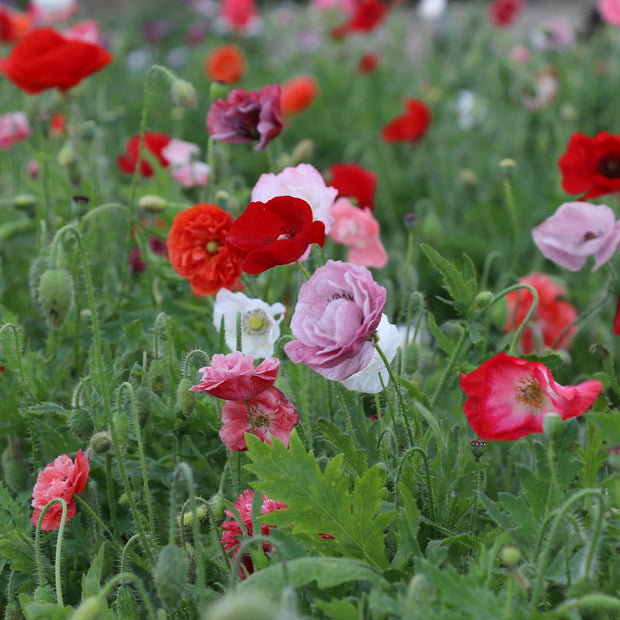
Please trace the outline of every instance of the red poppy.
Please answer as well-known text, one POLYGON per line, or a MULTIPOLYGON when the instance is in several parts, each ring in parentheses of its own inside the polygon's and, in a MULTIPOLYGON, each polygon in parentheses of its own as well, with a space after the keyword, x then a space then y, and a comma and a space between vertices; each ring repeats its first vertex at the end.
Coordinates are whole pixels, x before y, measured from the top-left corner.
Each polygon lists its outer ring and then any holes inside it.
MULTIPOLYGON (((42 471, 38 475, 33 491, 33 499, 31 504, 34 510, 30 521, 36 526, 42 510, 49 501, 56 498, 63 498, 67 504, 67 521, 76 514, 76 507, 72 495, 81 493, 86 485, 89 473, 89 462, 87 457, 79 448, 74 461, 66 454, 59 456, 42 471)), ((41 530, 54 530, 60 527, 62 512, 62 506, 59 502, 52 505, 46 512, 41 525, 41 530)))
POLYGON ((167 244, 170 263, 178 274, 188 280, 194 294, 202 296, 213 294, 223 287, 230 289, 237 283, 241 273, 242 260, 230 251, 226 245, 226 237, 233 222, 232 217, 226 212, 215 205, 202 203, 180 212, 175 217, 167 238, 167 244))
POLYGON ((220 15, 227 25, 234 30, 241 32, 247 32, 257 20, 257 12, 254 0, 222 0, 220 4, 220 15))
POLYGON ((415 99, 407 98, 405 102, 406 113, 395 118, 383 127, 381 132, 381 136, 384 141, 389 143, 398 142, 414 142, 420 139, 424 135, 428 128, 432 119, 430 110, 424 102, 415 99))
POLYGON ((616 311, 613 323, 613 331, 615 335, 619 335, 620 337, 620 296, 619 296, 617 304, 616 311))
POLYGON ((620 135, 612 135, 604 130, 592 138, 580 133, 572 133, 565 153, 560 157, 558 164, 562 174, 562 187, 568 194, 578 194, 585 192, 581 199, 588 200, 606 194, 620 191, 620 135))
MULTIPOLYGON (((521 348, 524 353, 528 354, 532 352, 535 333, 542 337, 543 345, 557 349, 566 348, 568 339, 576 332, 576 327, 570 327, 577 317, 577 311, 571 303, 558 299, 567 292, 544 274, 533 273, 528 276, 519 279, 519 283, 531 285, 537 292, 539 297, 539 302, 532 318, 522 333, 521 348)), ((519 327, 523 322, 533 303, 533 296, 528 289, 510 292, 506 297, 509 309, 507 321, 504 327, 504 332, 509 332, 519 327)))
POLYGON ((588 410, 601 391, 603 386, 599 381, 589 380, 574 386, 563 386, 555 382, 550 370, 540 362, 532 362, 499 353, 472 372, 460 375, 460 386, 467 396, 463 406, 464 412, 475 434, 485 441, 514 440, 529 434, 543 432, 544 415, 551 413, 560 415, 563 420, 580 416, 588 410))
POLYGON ((99 45, 66 38, 49 26, 30 31, 15 44, 7 58, 0 58, 0 71, 19 88, 30 94, 34 94, 50 88, 65 90, 77 85, 81 80, 105 67, 112 59, 111 54, 99 45))
POLYGON ((289 196, 277 196, 266 202, 253 202, 248 205, 243 213, 232 225, 227 237, 228 247, 238 256, 244 259, 243 272, 250 274, 261 273, 277 265, 289 264, 300 258, 313 242, 323 246, 325 239, 325 224, 320 221, 313 221, 313 213, 309 204, 304 200, 289 196))
POLYGON ((355 198, 357 202, 357 206, 363 208, 367 207, 373 210, 374 206, 374 198, 377 182, 377 175, 374 171, 366 169, 355 163, 339 163, 331 166, 329 169, 331 176, 330 186, 338 190, 338 198, 344 197, 349 198, 355 198))
POLYGON ((210 80, 226 84, 232 84, 240 80, 243 75, 245 67, 245 60, 242 52, 240 48, 233 44, 223 44, 212 50, 207 57, 205 63, 205 71, 210 80))
POLYGON ((281 101, 281 112, 284 117, 300 113, 309 107, 316 98, 318 94, 318 82, 312 75, 298 75, 288 80, 282 84, 281 101))
POLYGON ((380 61, 380 57, 378 54, 371 52, 364 54, 360 59, 358 66, 359 72, 367 74, 372 73, 377 67, 380 61))
POLYGON ((29 29, 32 23, 32 18, 29 14, 16 11, 4 6, 0 6, 0 42, 5 43, 11 43, 22 37, 29 29))
MULTIPOLYGON (((169 162, 162 153, 163 149, 169 144, 171 138, 164 133, 148 132, 144 133, 144 144, 147 151, 157 158, 163 168, 168 168, 169 162)), ((139 153, 140 135, 138 134, 131 137, 128 141, 126 147, 126 153, 117 157, 117 164, 121 171, 130 174, 134 173, 137 164, 139 153)), ((154 171, 150 162, 143 156, 140 167, 140 174, 144 177, 149 177, 153 175, 154 171)))
POLYGON ((524 5, 524 0, 494 0, 489 7, 489 17, 492 24, 500 28, 508 26, 516 19, 522 10, 524 5))
POLYGON ((355 5, 353 14, 346 22, 333 28, 331 32, 332 36, 337 39, 341 38, 352 32, 369 32, 376 28, 386 17, 388 10, 388 4, 379 0, 358 0, 355 5))

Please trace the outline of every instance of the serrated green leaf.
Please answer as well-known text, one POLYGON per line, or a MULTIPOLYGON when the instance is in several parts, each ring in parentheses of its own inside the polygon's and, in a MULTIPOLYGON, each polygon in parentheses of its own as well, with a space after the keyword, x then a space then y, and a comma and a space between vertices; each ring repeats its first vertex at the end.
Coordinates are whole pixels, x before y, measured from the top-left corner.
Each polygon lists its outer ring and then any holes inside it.
POLYGON ((318 599, 315 602, 316 607, 329 617, 335 620, 358 620, 359 614, 357 607, 348 599, 340 600, 336 599, 329 601, 325 601, 318 599))
POLYGON ((441 330, 437 324, 433 314, 429 312, 427 316, 427 321, 429 329, 439 348, 444 351, 447 355, 451 355, 454 349, 455 345, 441 330))
POLYGON ((347 557, 363 559, 370 565, 380 568, 387 567, 384 545, 384 530, 395 516, 393 512, 377 514, 385 493, 384 473, 377 467, 370 468, 362 477, 356 478, 352 497, 349 491, 349 479, 345 474, 343 465, 344 455, 340 454, 328 462, 323 473, 313 455, 306 452, 297 434, 292 432, 288 449, 277 439, 270 445, 253 436, 247 436, 248 456, 252 462, 245 467, 262 481, 254 485, 257 490, 287 505, 287 509, 279 510, 261 517, 261 522, 286 528, 293 526, 293 534, 327 534, 335 539, 326 541, 332 551, 347 557))
POLYGON ((15 530, 15 531, 3 533, 0 539, 0 554, 4 556, 10 560, 12 570, 18 571, 27 574, 34 574, 35 570, 34 551, 31 541, 24 532, 15 530))
POLYGON ((427 395, 421 390, 419 386, 404 378, 398 375, 398 380, 405 388, 412 399, 420 403, 427 408, 430 408, 430 401, 427 395))
POLYGON ((98 595, 101 589, 101 582, 103 563, 105 558, 106 546, 105 542, 101 544, 101 545, 92 560, 88 572, 82 575, 81 583, 82 589, 82 601, 89 597, 96 596, 98 595))
POLYGON ((53 603, 40 602, 33 599, 25 593, 19 594, 19 602, 26 620, 65 620, 70 617, 76 610, 70 606, 63 606, 53 603))
POLYGON ((42 402, 30 407, 29 411, 36 415, 62 415, 67 416, 67 411, 63 406, 56 403, 50 402, 42 402))
POLYGON ((498 498, 505 510, 516 527, 517 533, 531 546, 535 545, 537 540, 541 521, 535 516, 531 508, 521 497, 517 497, 508 492, 499 492, 498 498))
POLYGON ((468 332, 470 341, 474 344, 478 344, 483 341, 486 334, 486 330, 485 326, 478 322, 467 322, 466 325, 468 332))
POLYGON ((397 527, 399 542, 396 554, 392 561, 392 567, 404 568, 408 563, 412 556, 420 556, 422 555, 417 538, 420 522, 420 513, 416 501, 403 481, 401 480, 399 487, 399 494, 401 506, 400 512, 397 518, 397 527))

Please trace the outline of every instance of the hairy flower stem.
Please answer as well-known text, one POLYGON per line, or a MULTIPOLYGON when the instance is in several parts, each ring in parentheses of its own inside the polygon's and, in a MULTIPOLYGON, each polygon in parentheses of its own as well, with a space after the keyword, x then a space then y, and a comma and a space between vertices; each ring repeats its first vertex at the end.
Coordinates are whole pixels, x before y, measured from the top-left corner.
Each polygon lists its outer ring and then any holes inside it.
POLYGON ((68 224, 61 228, 56 234, 52 242, 50 252, 50 262, 52 269, 55 265, 59 247, 63 238, 69 233, 73 235, 76 241, 82 263, 84 278, 91 317, 94 345, 92 349, 94 359, 92 375, 98 388, 104 403, 104 408, 125 493, 128 499, 133 518, 137 529, 140 534, 143 547, 151 563, 154 564, 155 558, 142 524, 141 514, 138 510, 125 468, 122 449, 114 423, 102 353, 101 337, 95 300, 94 290, 86 253, 81 235, 74 224, 68 224))
POLYGON ((511 182, 508 176, 504 176, 502 183, 506 205, 508 209, 511 221, 513 236, 513 256, 510 269, 511 272, 515 272, 518 264, 520 241, 520 229, 518 219, 517 220, 511 182))
POLYGON ((399 488, 400 479, 402 474, 402 470, 409 456, 416 454, 420 454, 424 463, 425 475, 427 490, 429 510, 431 520, 435 521, 435 507, 432 489, 430 470, 427 456, 424 450, 420 447, 414 446, 407 451, 400 460, 397 470, 394 483, 395 509, 398 513, 400 503, 399 488))
POLYGON ((192 367, 192 364, 196 364, 197 366, 204 367, 210 365, 211 361, 207 353, 199 349, 194 349, 186 356, 182 364, 182 377, 193 378, 189 376, 189 374, 192 367))
POLYGON ((357 444, 356 436, 354 432, 353 427, 348 408, 347 408, 341 388, 339 383, 335 381, 335 387, 342 407, 345 414, 349 431, 354 446, 357 450, 358 445, 357 444))
POLYGON ((116 504, 117 498, 114 496, 112 470, 112 457, 110 454, 106 454, 106 485, 108 500, 108 504, 113 527, 115 532, 119 533, 119 526, 116 509, 116 504))
POLYGON ((307 280, 311 279, 309 274, 305 268, 299 260, 297 260, 296 263, 299 268, 307 280))
MULTIPOLYGON (((414 231, 412 227, 407 230, 407 246, 405 260, 403 268, 403 291, 409 291, 409 273, 413 254, 414 242, 414 231)), ((407 309, 407 302, 408 300, 407 295, 401 295, 401 303, 399 315, 402 317, 405 313, 407 309)), ((408 327, 408 320, 407 325, 408 327)))
POLYGON ((430 409, 434 408, 437 402, 439 397, 443 390, 452 372, 463 347, 467 339, 467 330, 460 324, 461 332, 460 337, 444 370, 437 385, 430 402, 430 409))
POLYGON ((247 409, 252 433, 254 435, 256 435, 254 421, 251 409, 248 401, 247 399, 244 401, 247 409))
POLYGON ((171 336, 169 318, 165 313, 161 312, 156 318, 154 328, 154 343, 155 359, 159 358, 159 343, 160 324, 162 320, 165 320, 166 328, 166 338, 165 336, 168 352, 168 367, 170 379, 173 385, 178 382, 177 369, 174 358, 173 340, 171 336))
POLYGON ((475 467, 475 488, 474 492, 475 494, 475 499, 472 507, 472 511, 470 528, 472 532, 477 532, 477 524, 478 508, 482 486, 482 472, 481 467, 479 462, 476 462, 475 467))

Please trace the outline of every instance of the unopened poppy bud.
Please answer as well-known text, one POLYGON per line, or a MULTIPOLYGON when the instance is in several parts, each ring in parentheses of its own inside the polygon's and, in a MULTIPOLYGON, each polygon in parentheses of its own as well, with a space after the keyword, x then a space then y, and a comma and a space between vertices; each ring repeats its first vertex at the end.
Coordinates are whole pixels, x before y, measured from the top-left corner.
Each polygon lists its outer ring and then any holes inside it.
POLYGON ((171 94, 176 104, 182 108, 192 110, 196 109, 198 106, 198 101, 195 87, 189 81, 178 78, 172 82, 171 89, 171 94))
POLYGON ((557 437, 561 432, 563 421, 562 417, 557 413, 553 412, 549 412, 544 415, 543 426, 544 433, 549 436, 553 438, 557 437))
POLYGON ((500 551, 500 558, 503 563, 508 567, 512 568, 518 565, 521 560, 521 552, 516 546, 512 545, 505 545, 500 551))
POLYGON ((408 590, 408 602, 415 604, 424 603, 428 601, 431 590, 428 580, 424 575, 418 574, 413 577, 409 583, 408 590))
POLYGON ((66 143, 60 150, 57 156, 57 161, 60 166, 64 168, 68 168, 76 163, 77 157, 74 149, 70 143, 66 143))
POLYGON ((173 545, 166 545, 162 550, 160 554, 153 574, 154 582, 158 596, 166 608, 171 608, 176 607, 183 597, 187 582, 188 565, 185 554, 180 547, 173 545))
POLYGON ((196 400, 196 393, 190 390, 193 384, 188 378, 183 378, 180 382, 177 391, 177 404, 182 413, 187 419, 193 412, 196 400))
POLYGON ((164 390, 167 372, 163 360, 159 359, 154 359, 151 363, 149 369, 149 383, 152 390, 157 396, 161 396, 164 390))
POLYGON ((103 614, 107 608, 105 601, 102 597, 96 596, 91 596, 84 600, 80 605, 80 606, 71 617, 71 620, 97 620, 103 616, 103 614))
POLYGON ((476 462, 479 462, 480 458, 485 454, 487 446, 487 442, 482 440, 471 440, 471 447, 472 453, 476 462))
POLYGON ((33 159, 28 162, 27 167, 27 172, 29 176, 33 179, 34 179, 38 178, 40 170, 40 166, 38 161, 33 159))
POLYGON ((30 194, 21 194, 13 198, 13 204, 17 209, 22 210, 28 212, 32 212, 35 206, 37 201, 35 196, 30 194))
POLYGON ((115 605, 117 615, 120 620, 133 620, 138 616, 136 603, 131 589, 129 585, 123 584, 118 589, 116 594, 115 605))
POLYGON ((283 153, 278 156, 276 163, 278 169, 283 169, 290 166, 293 166, 293 159, 291 155, 287 153, 283 153))
POLYGON ((123 448, 126 446, 129 435, 129 428, 130 430, 129 420, 127 415, 124 411, 120 410, 115 410, 112 415, 112 419, 117 438, 119 438, 119 442, 123 448))
POLYGON ((476 298, 474 303, 476 307, 480 309, 486 307, 493 301, 494 297, 493 293, 486 291, 482 291, 477 294, 476 298))
POLYGON ((417 220, 417 214, 415 213, 406 213, 402 218, 403 224, 404 224, 406 228, 411 228, 415 227, 417 220))
POLYGON ((211 101, 218 99, 225 99, 230 91, 230 87, 224 83, 218 82, 212 82, 210 88, 210 97, 211 101))
POLYGON ((164 198, 155 195, 150 194, 142 196, 138 201, 139 208, 147 212, 154 213, 158 213, 162 211, 166 208, 167 202, 164 198))
POLYGON ((94 431, 94 421, 93 417, 89 411, 79 408, 77 408, 72 411, 67 420, 69 428, 77 437, 85 441, 91 438, 94 431))
MULTIPOLYGON (((177 517, 177 524, 182 527, 188 529, 193 528, 193 518, 194 514, 190 507, 184 514, 177 517)), ((199 504, 196 508, 195 514, 199 522, 203 521, 208 517, 207 508, 203 504, 199 504)))
POLYGON ((608 461, 611 467, 617 470, 620 470, 620 445, 616 445, 609 448, 607 452, 608 456, 608 461))
POLYGON ((314 152, 314 141, 310 138, 305 138, 298 143, 294 148, 292 154, 292 166, 295 166, 301 163, 309 161, 312 157, 314 152))
POLYGON ((74 216, 79 217, 83 217, 87 212, 90 199, 86 196, 77 195, 72 197, 71 204, 71 210, 74 216))
MULTIPOLYGON (((207 609, 202 620, 238 620, 248 618, 252 618, 252 620, 284 620, 283 615, 277 605, 263 595, 255 591, 240 593, 236 591, 229 594, 207 609)), ((298 616, 287 613, 286 620, 297 620, 298 616)))
POLYGON ((467 186, 471 188, 475 188, 479 186, 479 181, 478 177, 474 171, 470 169, 463 169, 460 173, 460 177, 462 182, 467 186))
POLYGON ((144 428, 145 425, 151 412, 152 398, 152 392, 147 386, 139 386, 135 393, 140 428, 144 428))
POLYGON ((503 158, 499 164, 500 168, 505 175, 508 176, 512 175, 518 164, 513 159, 509 158, 503 158))
POLYGON ((208 502, 212 510, 214 518, 219 521, 223 519, 224 513, 224 498, 221 493, 217 493, 210 498, 208 502))
POLYGON ((57 330, 61 328, 67 316, 72 304, 73 298, 73 283, 68 273, 58 269, 48 269, 40 278, 38 289, 38 300, 43 314, 50 328, 57 330))
POLYGON ((113 453, 113 443, 109 432, 105 431, 101 431, 96 433, 91 437, 89 445, 89 451, 100 455, 113 453))
POLYGON ((36 306, 40 306, 39 295, 39 286, 42 275, 49 269, 49 260, 43 256, 38 256, 32 263, 29 270, 29 279, 28 279, 31 298, 33 302, 36 306))

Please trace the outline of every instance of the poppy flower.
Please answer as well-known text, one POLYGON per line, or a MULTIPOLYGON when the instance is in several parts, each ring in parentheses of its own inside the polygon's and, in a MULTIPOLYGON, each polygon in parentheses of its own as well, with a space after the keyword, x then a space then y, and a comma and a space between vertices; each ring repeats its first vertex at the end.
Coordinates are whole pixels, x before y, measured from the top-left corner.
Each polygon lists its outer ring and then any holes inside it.
POLYGON ((29 0, 29 12, 35 21, 39 24, 44 23, 61 22, 66 20, 74 14, 78 8, 78 4, 77 0, 29 0))
MULTIPOLYGON (((166 133, 147 132, 144 135, 144 145, 147 151, 153 155, 159 162, 163 168, 168 168, 169 161, 165 156, 163 152, 165 148, 170 143, 171 139, 166 133)), ((118 156, 117 163, 121 171, 130 174, 134 173, 137 163, 139 155, 140 135, 138 134, 131 137, 127 142, 125 154, 118 156)), ((144 177, 151 177, 154 172, 152 164, 143 156, 140 167, 140 174, 144 177)))
MULTIPOLYGON (((224 550, 234 550, 233 555, 234 560, 245 537, 243 531, 234 514, 230 510, 225 509, 225 514, 233 519, 222 523, 223 534, 220 541, 224 546, 224 550)), ((243 524, 248 537, 253 536, 252 508, 254 497, 254 491, 249 489, 241 493, 234 505, 243 524)), ((263 495, 260 513, 265 515, 280 509, 285 509, 289 506, 273 500, 269 499, 267 495, 263 495)), ((254 572, 253 564, 247 551, 239 568, 239 577, 244 580, 247 575, 254 572)), ((261 523, 260 532, 263 536, 268 536, 270 530, 274 527, 261 523)), ((263 543, 262 547, 265 552, 269 552, 273 548, 269 543, 263 543)))
POLYGON ((599 0, 597 7, 599 15, 607 23, 613 26, 620 26, 620 2, 617 0, 599 0))
POLYGON ((355 163, 343 163, 332 164, 328 169, 331 175, 330 186, 338 190, 338 198, 354 198, 357 202, 357 206, 362 207, 374 208, 374 198, 377 182, 377 174, 373 171, 365 168, 355 163))
POLYGON ((266 148, 269 142, 280 134, 282 128, 281 109, 280 101, 281 97, 281 88, 278 84, 265 86, 257 92, 253 91, 246 92, 241 88, 230 91, 226 99, 218 99, 212 102, 208 112, 206 121, 208 133, 214 140, 229 143, 237 143, 259 141, 254 150, 262 150, 266 148))
MULTIPOLYGON (((521 348, 526 355, 532 352, 535 332, 541 337, 545 346, 557 349, 566 348, 568 339, 575 333, 576 328, 571 326, 577 317, 577 311, 571 303, 560 299, 567 291, 553 282, 547 275, 535 273, 519 279, 519 283, 531 285, 538 293, 539 301, 532 318, 522 333, 521 348)), ((508 308, 508 317, 503 330, 507 333, 519 327, 523 322, 533 303, 533 296, 528 289, 509 292, 506 297, 508 308)))
POLYGON ((224 23, 232 30, 242 33, 248 32, 257 23, 257 12, 254 0, 221 0, 220 5, 220 16, 224 23))
POLYGON ((325 225, 319 221, 313 221, 313 213, 309 204, 304 200, 290 196, 277 196, 266 202, 251 202, 232 225, 226 239, 228 246, 233 253, 244 259, 243 272, 250 274, 261 273, 277 265, 289 264, 299 259, 313 242, 323 246, 325 239, 325 225))
POLYGON ((11 112, 0 115, 0 150, 9 149, 14 143, 27 139, 31 132, 28 120, 24 112, 18 111, 16 112, 11 112))
POLYGON ((494 26, 501 28, 509 26, 518 16, 522 10, 524 5, 524 0, 494 0, 489 7, 489 19, 494 26))
POLYGON ((170 263, 177 273, 188 280, 194 294, 202 296, 213 294, 223 287, 231 289, 237 282, 241 274, 242 260, 230 251, 226 245, 226 237, 233 222, 232 218, 227 212, 212 204, 202 203, 180 212, 175 217, 167 238, 167 245, 170 263))
POLYGON ((13 43, 24 35, 29 30, 32 23, 32 18, 28 13, 24 13, 17 11, 5 6, 0 6, 0 42, 5 43, 13 43))
POLYGON ((226 355, 218 354, 213 355, 210 366, 204 367, 199 370, 203 375, 200 383, 189 390, 196 392, 205 392, 215 397, 229 401, 244 401, 254 399, 263 391, 273 386, 281 363, 277 358, 269 357, 262 361, 258 366, 254 368, 254 356, 247 356, 238 351, 226 355))
POLYGON ((484 441, 514 440, 529 434, 543 432, 544 414, 553 413, 560 415, 563 420, 580 416, 588 410, 601 391, 603 386, 599 381, 589 380, 573 386, 562 386, 555 381, 549 369, 542 363, 529 361, 499 353, 472 372, 460 375, 460 386, 467 396, 463 406, 464 413, 475 434, 484 441))
POLYGON ((581 199, 588 200, 606 194, 620 191, 620 135, 612 135, 605 131, 598 133, 593 139, 579 132, 572 134, 565 153, 559 158, 558 165, 562 174, 562 189, 570 194, 577 194, 585 192, 581 199))
MULTIPOLYGON (((50 500, 57 498, 63 498, 67 504, 67 521, 76 514, 76 506, 72 495, 82 493, 86 485, 89 473, 89 462, 87 457, 79 448, 74 461, 66 454, 59 456, 39 473, 33 489, 33 499, 31 504, 34 510, 30 521, 36 526, 42 510, 50 500)), ((63 506, 59 503, 54 503, 46 512, 42 522, 41 530, 54 530, 60 527, 63 506)))
POLYGON ((348 20, 332 29, 331 33, 333 38, 339 39, 352 32, 369 32, 375 29, 385 18, 389 8, 388 4, 379 0, 358 0, 355 4, 353 12, 348 20))
POLYGON ((50 88, 58 88, 65 91, 80 83, 82 79, 100 70, 112 61, 112 55, 99 45, 66 38, 49 26, 31 31, 17 41, 7 58, 0 58, 0 71, 19 88, 30 94, 35 94, 50 88))
POLYGON ((231 44, 223 44, 212 50, 208 55, 205 62, 205 71, 208 77, 212 81, 227 84, 232 84, 240 80, 243 75, 245 68, 245 60, 242 51, 238 46, 231 44))
POLYGON ((371 52, 362 55, 359 61, 358 68, 361 73, 367 74, 372 73, 376 69, 380 62, 380 57, 378 54, 371 52))
POLYGON ((218 433, 226 447, 232 451, 240 451, 247 450, 245 433, 254 434, 264 442, 271 444, 274 436, 288 447, 290 434, 299 421, 299 413, 282 391, 273 386, 246 401, 226 401, 222 408, 222 419, 223 425, 218 433))
POLYGON ((283 116, 286 117, 300 113, 309 107, 316 98, 319 92, 317 79, 310 75, 298 75, 288 80, 282 84, 281 101, 281 111, 283 116))
POLYGON ((429 108, 424 102, 415 99, 407 98, 405 102, 406 113, 397 117, 384 126, 381 132, 381 136, 384 141, 388 143, 399 142, 414 142, 420 139, 426 133, 431 121, 431 114, 429 108))
POLYGON ((620 296, 619 296, 616 308, 616 310, 613 323, 613 331, 615 335, 620 335, 620 296))

